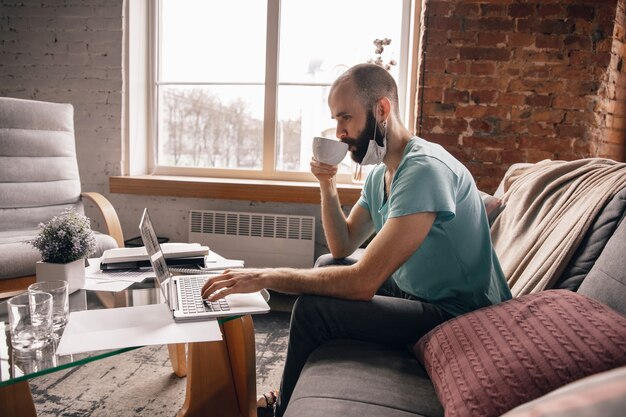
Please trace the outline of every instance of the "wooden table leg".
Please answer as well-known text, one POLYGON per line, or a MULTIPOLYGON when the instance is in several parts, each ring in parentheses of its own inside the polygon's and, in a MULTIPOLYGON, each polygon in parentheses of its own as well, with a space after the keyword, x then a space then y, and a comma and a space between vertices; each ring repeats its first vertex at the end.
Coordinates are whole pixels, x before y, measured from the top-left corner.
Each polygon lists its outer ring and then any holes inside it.
POLYGON ((254 329, 251 315, 230 320, 221 325, 223 340, 218 342, 188 343, 188 370, 185 402, 177 417, 206 416, 233 417, 256 417, 256 374, 254 329))
POLYGON ((27 381, 24 381, 2 387, 0 387, 0 415, 4 417, 36 417, 36 411, 28 382, 27 381))
POLYGON ((125 292, 122 291, 118 292, 109 292, 99 291, 95 293, 99 301, 107 308, 128 307, 128 301, 125 292))
POLYGON ((186 348, 184 343, 180 343, 178 344, 169 344, 168 349, 171 365, 174 372, 178 377, 185 377, 187 374, 187 367, 186 348))
POLYGON ((252 317, 249 315, 228 321, 223 324, 223 332, 229 355, 231 368, 241 417, 256 417, 256 362, 254 330, 252 317))
POLYGON ((222 417, 238 417, 239 415, 237 399, 231 372, 227 348, 224 340, 216 342, 188 343, 188 370, 185 401, 177 417, 205 417, 209 416, 222 417))

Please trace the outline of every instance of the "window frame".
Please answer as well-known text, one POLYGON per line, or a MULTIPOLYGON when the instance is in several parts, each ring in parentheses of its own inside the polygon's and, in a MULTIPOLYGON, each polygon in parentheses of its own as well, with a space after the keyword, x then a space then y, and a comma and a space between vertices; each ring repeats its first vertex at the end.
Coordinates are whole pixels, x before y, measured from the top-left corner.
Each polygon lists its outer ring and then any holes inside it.
MULTIPOLYGON (((260 170, 157 166, 157 130, 158 101, 157 97, 158 79, 158 39, 160 35, 158 21, 160 0, 146 0, 129 4, 127 50, 133 50, 133 43, 146 47, 145 55, 134 61, 126 51, 124 59, 128 69, 129 93, 125 100, 127 105, 125 125, 126 137, 122 161, 124 175, 150 174, 155 175, 262 180, 297 181, 316 181, 315 177, 309 172, 279 171, 275 169, 276 157, 275 139, 278 89, 280 85, 309 85, 305 83, 278 83, 280 0, 268 0, 266 65, 265 78, 265 101, 263 131, 263 164, 260 170), (138 74, 137 69, 143 66, 144 82, 139 82, 136 74, 133 86, 133 73, 138 74), (143 110, 144 114, 134 117, 143 110)), ((419 27, 420 0, 402 0, 403 8, 401 36, 403 46, 400 50, 398 83, 401 115, 404 121, 414 126, 416 60, 414 45, 419 27)), ((351 184, 351 174, 341 174, 337 176, 338 183, 351 184)), ((315 84, 315 86, 328 86, 331 84, 315 84)), ((209 85, 213 83, 207 82, 196 84, 209 85)), ((177 84, 164 82, 159 84, 177 84)), ((188 85, 194 83, 178 83, 188 85)))

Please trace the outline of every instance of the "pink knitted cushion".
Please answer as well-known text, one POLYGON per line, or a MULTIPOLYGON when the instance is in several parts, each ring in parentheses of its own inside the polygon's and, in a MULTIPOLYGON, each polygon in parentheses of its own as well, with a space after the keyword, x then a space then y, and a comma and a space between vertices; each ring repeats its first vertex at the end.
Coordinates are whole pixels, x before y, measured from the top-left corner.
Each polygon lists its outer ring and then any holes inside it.
POLYGON ((498 416, 519 405, 539 397, 559 387, 581 378, 626 364, 626 318, 602 303, 568 290, 550 290, 521 297, 457 317, 437 327, 421 338, 414 347, 415 354, 424 365, 435 387, 439 399, 444 407, 446 416, 498 416))

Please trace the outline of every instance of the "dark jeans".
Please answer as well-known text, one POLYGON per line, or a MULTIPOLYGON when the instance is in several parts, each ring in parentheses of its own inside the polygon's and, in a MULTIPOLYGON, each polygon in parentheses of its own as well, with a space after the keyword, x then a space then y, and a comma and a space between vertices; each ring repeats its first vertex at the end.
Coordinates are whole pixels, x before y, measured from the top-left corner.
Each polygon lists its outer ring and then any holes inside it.
MULTIPOLYGON (((276 416, 282 417, 286 409, 300 374, 310 354, 319 346, 333 339, 353 339, 403 347, 414 343, 427 332, 453 316, 434 305, 417 300, 401 291, 392 279, 388 279, 370 301, 353 301, 326 297, 307 295, 300 296, 294 305, 291 318, 287 355, 276 410, 276 416)), ((318 259, 315 266, 320 267, 332 265, 348 265, 357 261, 352 258, 334 259, 329 255, 324 255, 318 259)))

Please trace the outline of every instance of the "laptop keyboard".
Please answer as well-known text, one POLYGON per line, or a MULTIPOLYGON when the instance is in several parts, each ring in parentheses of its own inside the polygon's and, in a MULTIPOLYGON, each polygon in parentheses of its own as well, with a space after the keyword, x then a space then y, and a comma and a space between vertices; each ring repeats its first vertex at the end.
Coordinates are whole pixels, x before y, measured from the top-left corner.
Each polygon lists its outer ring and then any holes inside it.
POLYGON ((200 291, 206 280, 206 277, 196 276, 189 276, 179 281, 181 292, 182 303, 181 307, 184 314, 190 314, 204 312, 208 312, 229 311, 230 309, 227 301, 223 298, 217 301, 212 302, 202 299, 200 291))
POLYGON ((168 268, 172 274, 185 275, 200 275, 208 273, 206 272, 208 271, 198 268, 193 268, 173 267, 168 267, 168 268))

